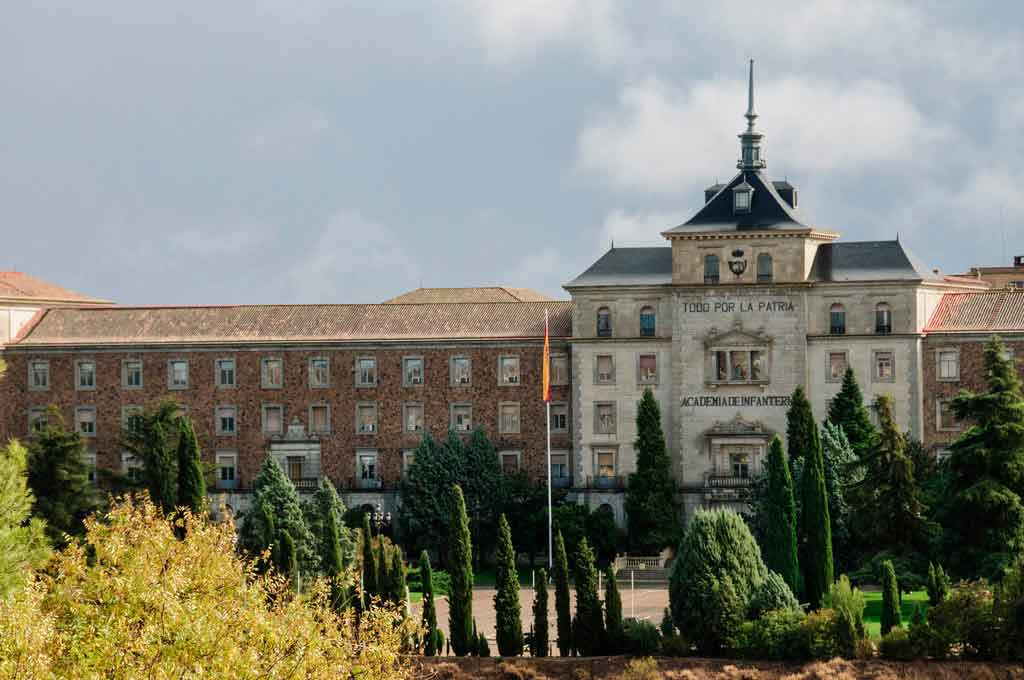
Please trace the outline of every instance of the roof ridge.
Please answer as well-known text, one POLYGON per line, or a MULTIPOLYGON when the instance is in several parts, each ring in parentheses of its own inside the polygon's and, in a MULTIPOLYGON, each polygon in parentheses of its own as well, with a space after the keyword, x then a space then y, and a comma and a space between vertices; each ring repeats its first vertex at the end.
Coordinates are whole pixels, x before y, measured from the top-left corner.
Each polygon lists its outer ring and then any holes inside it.
POLYGON ((569 299, 552 299, 550 300, 523 300, 452 302, 410 302, 388 303, 384 302, 366 303, 257 303, 177 305, 173 304, 161 305, 154 304, 136 305, 109 305, 105 306, 68 304, 52 305, 48 309, 61 310, 112 311, 194 309, 235 309, 264 307, 285 308, 308 308, 321 307, 344 308, 364 308, 414 306, 458 306, 462 307, 470 305, 543 305, 572 303, 569 299))

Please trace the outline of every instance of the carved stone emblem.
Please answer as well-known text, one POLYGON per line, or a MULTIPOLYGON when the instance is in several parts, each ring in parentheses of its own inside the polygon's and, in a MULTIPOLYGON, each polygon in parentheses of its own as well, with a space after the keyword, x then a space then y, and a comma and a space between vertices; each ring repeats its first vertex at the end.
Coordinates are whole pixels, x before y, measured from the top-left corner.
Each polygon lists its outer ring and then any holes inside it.
POLYGON ((744 255, 744 251, 741 249, 735 249, 731 254, 733 259, 728 260, 728 265, 733 274, 740 277, 745 271, 747 267, 747 260, 743 259, 744 255))

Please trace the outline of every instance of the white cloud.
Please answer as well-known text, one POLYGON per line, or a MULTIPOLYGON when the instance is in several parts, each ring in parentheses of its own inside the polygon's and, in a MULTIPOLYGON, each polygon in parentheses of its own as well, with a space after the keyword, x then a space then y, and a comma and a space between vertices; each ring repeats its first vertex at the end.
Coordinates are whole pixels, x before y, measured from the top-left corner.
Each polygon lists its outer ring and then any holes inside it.
POLYGON ((366 219, 359 212, 344 210, 332 215, 308 251, 309 255, 295 263, 286 273, 286 284, 292 293, 291 298, 308 302, 380 302, 388 295, 382 291, 392 287, 396 292, 417 288, 420 269, 418 261, 393 230, 386 226, 366 219))

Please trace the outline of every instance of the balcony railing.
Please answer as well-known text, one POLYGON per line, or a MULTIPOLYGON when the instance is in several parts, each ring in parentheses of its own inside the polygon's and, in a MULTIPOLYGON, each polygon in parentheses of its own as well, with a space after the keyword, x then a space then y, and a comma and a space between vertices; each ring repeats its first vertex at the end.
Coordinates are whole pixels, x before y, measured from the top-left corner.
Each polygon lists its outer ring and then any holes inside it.
POLYGON ((606 476, 601 475, 597 476, 592 476, 587 478, 585 488, 589 489, 606 490, 622 490, 626 488, 626 484, 627 478, 623 476, 606 476))
POLYGON ((365 479, 361 477, 351 477, 343 481, 344 483, 339 487, 347 491, 373 491, 391 489, 395 487, 398 480, 387 480, 380 476, 370 479, 365 479))
POLYGON ((708 475, 705 479, 705 488, 716 489, 736 489, 748 487, 752 481, 750 477, 738 476, 708 475))
POLYGON ((300 492, 310 492, 315 491, 319 488, 320 477, 296 477, 291 479, 291 481, 296 490, 300 492))
MULTIPOLYGON (((553 476, 551 479, 552 488, 568 488, 572 487, 573 483, 573 478, 570 476, 553 476)), ((546 484, 546 479, 544 481, 546 484)))

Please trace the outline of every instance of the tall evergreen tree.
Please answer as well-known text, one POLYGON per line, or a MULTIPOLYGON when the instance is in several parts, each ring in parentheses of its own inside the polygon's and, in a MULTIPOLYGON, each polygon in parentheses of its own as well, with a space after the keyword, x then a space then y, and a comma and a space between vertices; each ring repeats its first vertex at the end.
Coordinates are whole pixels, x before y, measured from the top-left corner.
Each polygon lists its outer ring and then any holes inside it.
POLYGON ((360 536, 362 564, 362 585, 365 599, 367 606, 373 596, 379 596, 379 566, 374 548, 374 544, 369 513, 364 513, 362 517, 363 522, 360 536))
POLYGON ((854 546, 851 504, 855 486, 863 477, 863 469, 857 464, 858 460, 841 426, 826 421, 820 430, 831 527, 835 569, 838 574, 855 568, 855 561, 862 555, 854 546))
POLYGON ((625 644, 624 622, 621 597, 617 582, 615 566, 611 565, 606 569, 604 578, 605 594, 604 600, 606 641, 608 649, 608 653, 617 654, 623 651, 625 644))
POLYGON ((548 657, 549 639, 549 612, 547 579, 548 575, 546 570, 542 568, 535 573, 535 587, 533 607, 533 634, 531 638, 531 656, 536 657, 548 657))
POLYGON ((4 600, 13 590, 22 586, 29 574, 29 569, 40 564, 48 556, 49 548, 43 520, 30 516, 34 498, 26 482, 26 467, 27 451, 15 440, 10 440, 6 446, 0 449, 0 601, 4 600))
POLYGON ((343 581, 345 567, 342 552, 338 519, 329 504, 322 508, 325 512, 321 519, 323 528, 320 538, 320 558, 321 568, 324 574, 330 581, 330 592, 332 608, 339 611, 344 605, 347 593, 343 581))
POLYGON ((576 612, 573 631, 573 646, 581 656, 595 656, 600 654, 604 639, 604 628, 601 604, 598 593, 598 578, 594 555, 585 537, 580 542, 577 552, 574 567, 576 602, 576 612))
POLYGON ((325 478, 318 487, 310 502, 304 502, 302 509, 307 526, 315 540, 320 557, 324 574, 330 576, 333 572, 333 566, 328 567, 327 562, 334 564, 334 549, 336 540, 339 552, 341 571, 346 570, 355 560, 355 545, 352 533, 344 519, 346 511, 344 505, 330 480, 325 478), (333 517, 334 527, 329 527, 329 520, 333 517))
POLYGON ((392 578, 390 552, 389 544, 383 535, 379 535, 374 543, 375 555, 375 559, 377 570, 377 593, 383 602, 393 602, 394 590, 394 586, 392 578))
POLYGON ((254 546, 252 546, 254 556, 260 556, 265 552, 269 553, 266 561, 261 561, 260 566, 262 572, 277 562, 275 555, 277 536, 277 531, 272 510, 267 500, 254 504, 253 514, 257 515, 262 532, 254 546))
POLYGON ((636 471, 630 475, 625 498, 629 539, 634 550, 647 554, 655 554, 678 541, 679 507, 676 497, 677 489, 661 423, 660 409, 651 389, 647 388, 638 404, 636 417, 637 435, 634 445, 636 453, 636 471))
POLYGON ((777 435, 771 441, 768 457, 768 484, 766 509, 767 515, 764 560, 767 567, 781 575, 793 592, 798 592, 799 576, 796 525, 797 521, 792 478, 789 467, 784 455, 781 441, 777 435))
POLYGON ((494 605, 496 617, 496 640, 499 656, 518 656, 522 654, 523 644, 523 634, 521 620, 521 608, 519 598, 519 581, 516 560, 516 552, 512 542, 510 527, 504 514, 499 517, 496 563, 496 591, 494 597, 494 605))
POLYGON ((834 570, 832 554, 831 526, 825 482, 823 454, 817 425, 814 420, 810 405, 801 387, 796 387, 788 414, 788 431, 801 438, 789 441, 790 458, 803 459, 802 486, 802 512, 799 536, 802 549, 800 562, 803 573, 806 597, 814 611, 820 607, 822 599, 834 580, 834 570))
POLYGON ((451 489, 455 514, 453 521, 453 534, 448 542, 450 552, 448 561, 451 584, 449 599, 449 625, 451 646, 456 656, 465 656, 471 653, 478 642, 473 635, 472 594, 474 576, 472 560, 473 556, 469 522, 462 490, 458 485, 453 485, 451 489))
POLYGON ((569 570, 565 544, 561 531, 557 531, 554 540, 553 578, 555 586, 555 596, 557 640, 560 656, 571 656, 573 650, 571 605, 569 583, 569 570))
POLYGON ((149 492, 151 499, 166 513, 173 511, 177 498, 177 450, 180 410, 179 404, 172 399, 165 399, 154 406, 147 408, 143 414, 131 417, 122 433, 122 445, 142 463, 141 480, 149 492))
POLYGON ((48 411, 44 425, 38 429, 29 445, 28 456, 28 484, 35 498, 33 514, 45 521, 48 539, 57 547, 65 544, 65 535, 78 536, 84 533, 83 520, 100 505, 97 494, 88 477, 89 473, 85 459, 85 444, 79 432, 67 430, 59 411, 52 406, 48 411))
POLYGON ((179 422, 179 428, 177 454, 177 507, 187 508, 197 514, 205 505, 207 499, 205 477, 202 467, 201 455, 198 443, 191 420, 187 417, 180 417, 179 422))
POLYGON ((985 345, 983 365, 988 389, 982 393, 960 392, 951 405, 956 418, 974 423, 951 445, 948 466, 949 481, 940 518, 945 531, 951 571, 961 577, 996 576, 1024 549, 1024 397, 1015 364, 999 337, 994 337, 985 345))
POLYGON ((862 393, 852 368, 846 369, 840 390, 831 402, 827 417, 828 421, 842 428, 855 454, 861 459, 867 458, 873 450, 877 433, 871 422, 870 414, 864 402, 862 393))
POLYGON ((253 482, 252 498, 250 507, 257 510, 245 513, 240 532, 240 546, 251 555, 256 556, 266 549, 271 548, 279 540, 280 532, 287 531, 296 547, 298 569, 303 573, 311 574, 319 571, 320 562, 318 548, 315 540, 306 523, 298 495, 293 485, 275 459, 268 454, 253 482), (267 517, 274 521, 273 532, 268 532, 267 517), (272 535, 273 541, 268 543, 272 535))
POLYGON ((887 635, 893 628, 901 625, 900 600, 897 580, 892 560, 885 560, 882 564, 883 575, 882 588, 881 635, 887 635))
POLYGON ((400 610, 404 612, 407 602, 407 589, 406 572, 402 550, 400 546, 396 545, 392 547, 391 556, 391 567, 390 571, 393 590, 393 600, 395 604, 400 610))
POLYGON ((423 653, 427 656, 433 656, 441 653, 438 634, 439 630, 436 615, 436 607, 434 597, 432 570, 428 552, 424 550, 420 554, 419 566, 422 589, 422 627, 425 636, 423 647, 423 653))
POLYGON ((278 535, 277 546, 275 552, 277 559, 277 568, 280 573, 286 576, 296 585, 298 577, 299 579, 297 552, 295 543, 287 529, 282 529, 278 535))

